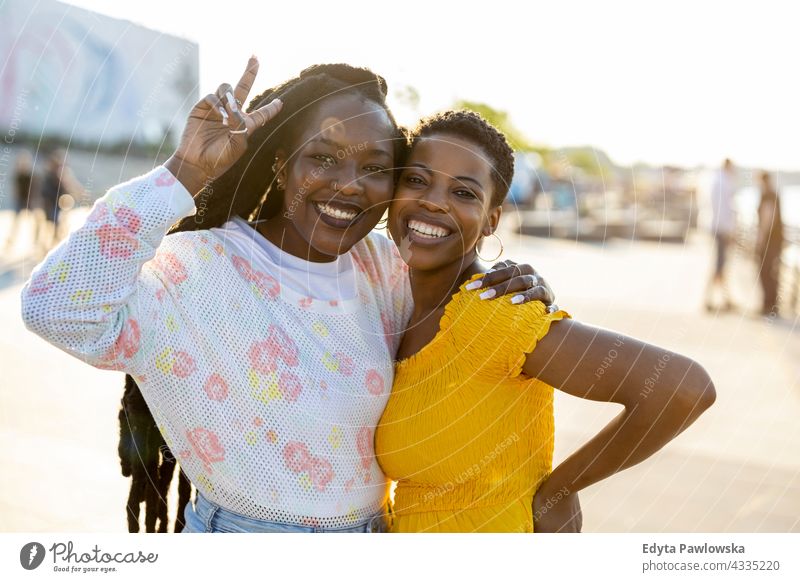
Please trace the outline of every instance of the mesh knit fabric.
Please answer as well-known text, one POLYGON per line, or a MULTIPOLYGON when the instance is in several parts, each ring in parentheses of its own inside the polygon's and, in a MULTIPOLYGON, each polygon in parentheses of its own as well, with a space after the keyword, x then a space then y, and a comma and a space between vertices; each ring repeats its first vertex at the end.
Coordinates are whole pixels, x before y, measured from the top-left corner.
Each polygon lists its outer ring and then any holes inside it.
POLYGON ((351 248, 358 294, 351 300, 323 301, 284 286, 266 269, 258 253, 224 228, 164 234, 177 220, 196 213, 193 198, 165 168, 160 167, 143 176, 113 188, 95 204, 87 220, 39 264, 22 290, 22 313, 27 327, 55 346, 97 368, 124 371, 134 377, 162 433, 190 480, 206 497, 233 512, 259 519, 334 528, 360 522, 378 511, 388 495, 388 484, 373 456, 373 434, 393 384, 392 362, 412 304, 405 266, 391 241, 373 233, 351 248))

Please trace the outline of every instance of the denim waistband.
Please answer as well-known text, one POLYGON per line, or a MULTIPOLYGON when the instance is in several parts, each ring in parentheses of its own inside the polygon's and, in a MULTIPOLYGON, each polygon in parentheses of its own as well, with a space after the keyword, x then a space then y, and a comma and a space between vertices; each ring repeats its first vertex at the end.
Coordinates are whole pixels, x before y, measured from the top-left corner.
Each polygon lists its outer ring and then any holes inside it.
POLYGON ((385 508, 367 520, 353 525, 336 528, 294 524, 275 521, 268 521, 244 516, 225 509, 207 498, 197 491, 195 500, 188 502, 184 510, 185 533, 365 533, 381 533, 387 531, 390 518, 389 514, 385 508))

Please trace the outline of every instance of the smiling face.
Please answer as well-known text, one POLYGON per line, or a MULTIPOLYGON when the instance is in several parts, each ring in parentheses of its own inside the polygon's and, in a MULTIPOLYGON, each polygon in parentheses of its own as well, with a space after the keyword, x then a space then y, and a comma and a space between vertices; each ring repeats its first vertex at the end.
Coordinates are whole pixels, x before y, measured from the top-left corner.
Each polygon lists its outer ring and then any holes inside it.
POLYGON ((435 134, 417 139, 396 189, 389 216, 389 228, 404 260, 412 269, 435 270, 454 263, 468 265, 476 260, 476 247, 481 238, 495 232, 502 208, 492 205, 494 187, 491 163, 482 149, 470 141, 459 137, 442 134, 435 134))
POLYGON ((281 215, 270 221, 266 235, 287 252, 312 261, 329 261, 346 252, 376 226, 392 198, 395 132, 388 115, 379 105, 353 94, 344 94, 323 100, 304 124, 305 130, 294 139, 293 150, 277 150, 277 180, 285 186, 283 209, 281 215))

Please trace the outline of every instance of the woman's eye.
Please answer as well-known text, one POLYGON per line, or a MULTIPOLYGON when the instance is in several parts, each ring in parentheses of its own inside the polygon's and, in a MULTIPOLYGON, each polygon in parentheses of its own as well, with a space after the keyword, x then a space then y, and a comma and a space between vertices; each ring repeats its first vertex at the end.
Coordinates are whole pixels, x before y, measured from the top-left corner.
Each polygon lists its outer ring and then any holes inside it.
POLYGON ((475 193, 468 190, 458 190, 454 193, 459 196, 459 197, 473 199, 477 198, 477 195, 475 193))
POLYGON ((380 174, 388 172, 387 168, 377 165, 369 165, 364 168, 366 172, 370 173, 371 174, 380 174))
POLYGON ((326 164, 331 165, 335 163, 335 159, 331 156, 326 154, 317 154, 311 156, 312 158, 322 162, 326 164))
POLYGON ((406 177, 406 182, 410 184, 424 185, 425 182, 419 177, 415 175, 410 175, 406 177))

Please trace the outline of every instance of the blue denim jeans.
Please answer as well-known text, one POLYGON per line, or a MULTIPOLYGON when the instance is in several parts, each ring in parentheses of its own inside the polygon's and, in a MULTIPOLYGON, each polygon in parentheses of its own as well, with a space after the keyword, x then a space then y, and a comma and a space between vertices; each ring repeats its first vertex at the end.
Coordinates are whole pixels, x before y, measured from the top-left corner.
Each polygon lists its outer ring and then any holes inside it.
POLYGON ((240 515, 225 509, 207 499, 198 492, 195 501, 189 501, 184 510, 185 526, 181 533, 381 533, 387 531, 387 514, 382 511, 360 524, 337 529, 309 526, 303 526, 272 521, 261 520, 240 515))

